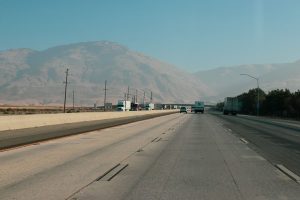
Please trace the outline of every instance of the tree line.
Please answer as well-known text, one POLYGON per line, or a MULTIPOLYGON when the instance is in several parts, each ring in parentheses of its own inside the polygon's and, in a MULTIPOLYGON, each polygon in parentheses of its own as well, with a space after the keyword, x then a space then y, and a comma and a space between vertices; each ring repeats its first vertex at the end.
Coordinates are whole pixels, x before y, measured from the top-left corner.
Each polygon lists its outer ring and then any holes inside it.
MULTIPOLYGON (((279 117, 294 118, 300 119, 300 90, 293 92, 287 89, 278 89, 270 91, 266 94, 263 90, 259 89, 259 115, 279 117)), ((239 95, 236 97, 239 99, 240 107, 240 113, 250 115, 256 115, 257 109, 257 99, 258 97, 257 88, 251 89, 249 91, 239 95)), ((217 104, 217 109, 220 110, 223 108, 224 104, 223 102, 217 104)))

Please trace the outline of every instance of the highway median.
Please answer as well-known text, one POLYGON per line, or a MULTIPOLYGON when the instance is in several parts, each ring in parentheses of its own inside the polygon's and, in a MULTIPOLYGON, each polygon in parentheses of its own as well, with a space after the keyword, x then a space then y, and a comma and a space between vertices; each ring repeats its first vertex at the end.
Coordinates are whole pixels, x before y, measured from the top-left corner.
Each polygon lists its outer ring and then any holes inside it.
POLYGON ((31 116, 3 116, 2 118, 6 117, 11 118, 5 120, 16 120, 5 123, 0 124, 0 150, 6 149, 48 140, 87 132, 111 127, 144 120, 171 114, 178 112, 173 110, 169 110, 167 111, 154 111, 120 112, 87 113, 74 113, 71 117, 71 114, 52 114, 46 115, 46 114, 37 116, 33 115, 31 116), (21 123, 22 125, 18 124, 15 128, 11 125, 21 123))

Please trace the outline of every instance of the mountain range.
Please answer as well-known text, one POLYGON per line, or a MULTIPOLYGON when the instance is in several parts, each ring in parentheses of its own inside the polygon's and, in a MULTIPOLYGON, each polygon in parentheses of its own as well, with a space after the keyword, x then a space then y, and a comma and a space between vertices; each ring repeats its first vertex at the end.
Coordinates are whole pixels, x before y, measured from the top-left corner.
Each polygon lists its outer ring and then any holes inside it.
POLYGON ((211 102, 217 102, 225 97, 239 94, 252 88, 256 87, 256 81, 239 74, 245 73, 259 77, 262 89, 267 90, 278 88, 288 88, 292 90, 300 90, 300 62, 277 64, 253 65, 244 65, 232 67, 223 67, 194 73, 190 73, 164 62, 131 50, 126 47, 116 43, 105 41, 99 42, 86 42, 59 46, 40 51, 28 49, 13 49, 0 52, 0 104, 45 105, 61 105, 64 98, 64 84, 67 68, 69 69, 67 99, 67 103, 71 105, 73 90, 76 105, 103 105, 104 93, 104 83, 107 79, 107 101, 115 104, 118 99, 123 99, 129 88, 130 99, 137 93, 139 102, 143 101, 145 91, 145 101, 149 101, 152 91, 154 102, 171 103, 191 103, 196 100, 201 99, 211 102))
POLYGON ((209 88, 198 79, 195 78, 190 74, 168 64, 130 50, 123 46, 115 43, 103 41, 104 42, 90 42, 73 44, 55 47, 42 51, 36 51, 28 49, 19 49, 4 51, 0 53, 0 69, 1 73, 0 78, 0 103, 23 104, 59 104, 63 103, 65 72, 69 67, 68 96, 69 104, 74 89, 76 105, 84 105, 103 104, 104 94, 104 83, 107 79, 107 102, 115 103, 119 99, 123 99, 129 85, 130 98, 137 93, 139 102, 143 102, 144 90, 145 92, 145 101, 150 101, 151 89, 154 102, 168 102, 172 103, 179 102, 190 102, 208 94, 212 94, 209 88))
POLYGON ((214 96, 210 96, 209 99, 213 101, 219 99, 219 100, 227 96, 236 96, 253 88, 257 88, 257 81, 254 79, 240 74, 248 74, 254 77, 259 79, 259 87, 266 92, 276 89, 284 89, 286 88, 292 91, 300 90, 300 61, 290 63, 272 64, 266 64, 244 65, 229 67, 222 67, 210 70, 203 71, 197 72, 194 74, 197 78, 210 87, 211 90, 218 95, 214 96))

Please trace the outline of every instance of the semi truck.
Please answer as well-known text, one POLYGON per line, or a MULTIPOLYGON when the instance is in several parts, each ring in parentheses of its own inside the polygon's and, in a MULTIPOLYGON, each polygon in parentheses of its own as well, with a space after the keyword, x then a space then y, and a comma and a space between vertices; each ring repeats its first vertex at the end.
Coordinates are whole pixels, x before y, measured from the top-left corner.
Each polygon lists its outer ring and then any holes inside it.
POLYGON ((152 103, 146 103, 145 105, 145 109, 148 110, 154 110, 154 104, 152 103))
POLYGON ((239 110, 239 102, 237 97, 226 97, 224 100, 223 114, 226 115, 230 114, 233 115, 237 115, 237 114, 239 110))
POLYGON ((131 108, 131 101, 119 100, 117 104, 117 110, 120 111, 129 111, 131 108))
POLYGON ((131 105, 131 106, 130 110, 133 111, 138 111, 142 110, 142 108, 140 104, 132 102, 131 105))
POLYGON ((192 107, 192 112, 197 113, 199 112, 204 113, 204 102, 202 101, 195 101, 195 103, 192 107))

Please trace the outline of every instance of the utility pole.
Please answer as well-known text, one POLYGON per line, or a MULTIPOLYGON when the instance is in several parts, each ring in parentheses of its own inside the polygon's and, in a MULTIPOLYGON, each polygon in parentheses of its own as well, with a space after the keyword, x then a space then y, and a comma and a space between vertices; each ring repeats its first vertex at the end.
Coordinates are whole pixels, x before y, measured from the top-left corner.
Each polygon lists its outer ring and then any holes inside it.
POLYGON ((138 90, 136 89, 135 102, 136 104, 138 101, 138 90))
POLYGON ((152 90, 151 93, 150 101, 152 104, 152 90))
POLYGON ((104 92, 105 90, 104 101, 104 111, 106 111, 106 99, 107 85, 107 80, 105 80, 105 87, 104 92))
POLYGON ((129 100, 129 87, 128 85, 127 96, 127 100, 129 100))
POLYGON ((127 104, 127 100, 128 96, 125 92, 124 94, 125 107, 124 110, 125 112, 126 110, 127 105, 125 104, 127 104))
POLYGON ((74 93, 75 93, 73 88, 73 112, 75 109, 75 105, 74 107, 75 103, 74 105, 75 97, 74 93))
POLYGON ((68 67, 65 73, 66 73, 65 83, 64 81, 65 85, 65 89, 64 100, 64 112, 65 114, 66 104, 66 100, 67 90, 68 80, 69 70, 68 67))
POLYGON ((143 97, 143 107, 145 104, 145 91, 142 92, 144 92, 143 97))

